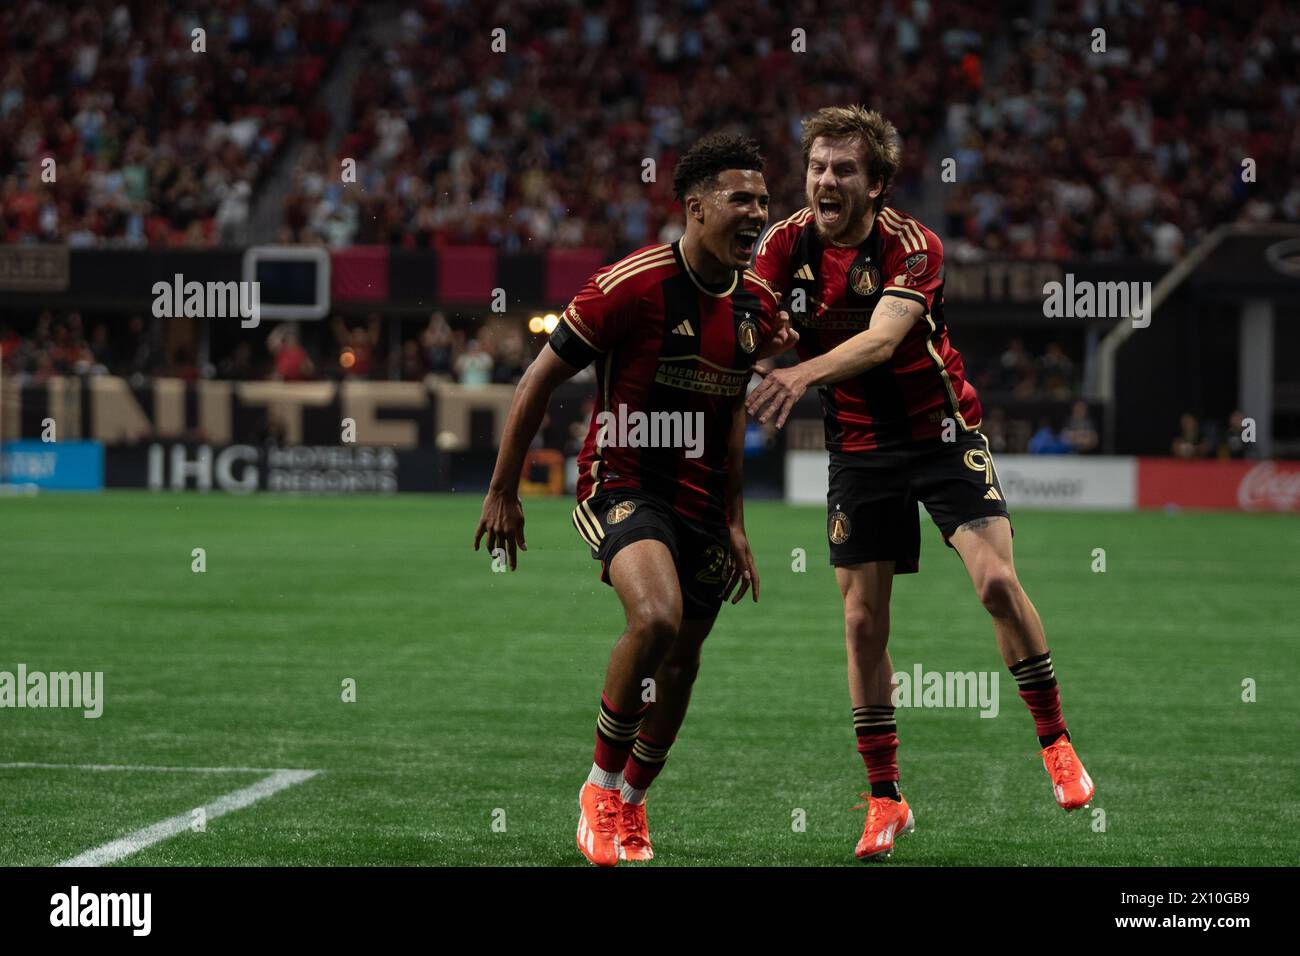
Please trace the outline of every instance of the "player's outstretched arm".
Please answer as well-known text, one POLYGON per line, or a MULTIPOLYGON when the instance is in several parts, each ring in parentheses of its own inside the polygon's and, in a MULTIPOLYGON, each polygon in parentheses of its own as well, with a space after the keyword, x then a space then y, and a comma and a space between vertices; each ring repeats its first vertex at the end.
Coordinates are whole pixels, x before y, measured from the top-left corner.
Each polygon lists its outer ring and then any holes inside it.
POLYGON ((505 425, 501 444, 488 492, 485 497, 474 541, 475 551, 486 534, 489 554, 499 547, 506 549, 510 571, 516 569, 517 549, 526 550, 523 509, 517 494, 528 446, 539 429, 553 391, 559 384, 575 375, 580 370, 564 362, 550 346, 544 348, 523 374, 515 392, 505 425))
POLYGON ((924 306, 913 300, 899 296, 884 295, 873 311, 869 328, 822 355, 792 367, 765 372, 758 369, 764 380, 749 395, 745 406, 762 424, 777 415, 776 427, 782 427, 792 409, 808 388, 839 382, 888 361, 913 324, 924 315, 924 306))
POLYGON ((729 443, 727 484, 728 518, 731 548, 730 576, 723 593, 723 601, 727 600, 739 582, 740 588, 731 599, 731 603, 738 604, 752 584, 752 598, 756 603, 759 598, 759 579, 751 550, 748 543, 744 525, 743 494, 743 468, 746 419, 743 408, 737 403, 729 443))

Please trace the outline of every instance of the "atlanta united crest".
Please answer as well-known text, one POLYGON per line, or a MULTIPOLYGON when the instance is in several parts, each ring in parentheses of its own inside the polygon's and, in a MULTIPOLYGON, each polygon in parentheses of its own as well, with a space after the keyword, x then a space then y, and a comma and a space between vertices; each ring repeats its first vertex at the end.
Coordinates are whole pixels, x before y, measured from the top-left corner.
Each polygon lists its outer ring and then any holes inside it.
POLYGON ((612 525, 620 523, 631 515, 635 511, 636 505, 634 501, 626 500, 617 504, 610 508, 606 515, 606 524, 612 525))
POLYGON ((757 347, 758 341, 758 331, 756 323, 747 318, 739 324, 737 332, 739 342, 743 350, 748 354, 752 354, 757 347))
POLYGON ((831 543, 837 545, 842 544, 847 541, 851 533, 851 525, 848 517, 844 512, 837 510, 830 515, 828 523, 828 535, 831 543))
POLYGON ((857 294, 863 296, 870 296, 880 287, 880 272, 874 265, 867 263, 856 265, 850 272, 849 279, 850 285, 857 294))

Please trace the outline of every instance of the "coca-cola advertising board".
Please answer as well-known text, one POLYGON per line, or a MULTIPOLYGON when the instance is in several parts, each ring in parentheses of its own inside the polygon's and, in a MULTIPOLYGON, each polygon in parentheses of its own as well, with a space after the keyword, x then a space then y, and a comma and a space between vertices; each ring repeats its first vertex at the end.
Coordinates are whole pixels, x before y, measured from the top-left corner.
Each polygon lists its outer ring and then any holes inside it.
POLYGON ((1282 461, 1208 461, 1155 458, 1141 458, 1138 470, 1138 503, 1141 508, 1179 507, 1281 512, 1300 512, 1300 462, 1282 461))

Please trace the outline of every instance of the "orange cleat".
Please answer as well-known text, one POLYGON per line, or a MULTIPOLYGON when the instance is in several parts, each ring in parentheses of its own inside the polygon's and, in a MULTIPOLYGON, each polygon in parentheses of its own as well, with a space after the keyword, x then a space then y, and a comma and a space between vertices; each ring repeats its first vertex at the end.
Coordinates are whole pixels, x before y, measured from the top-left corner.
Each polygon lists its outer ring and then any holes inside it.
POLYGON ((618 836, 620 848, 619 859, 637 861, 652 860, 654 855, 649 836, 645 803, 633 804, 624 802, 618 817, 618 836))
POLYGON ((601 788, 588 781, 581 789, 579 795, 580 815, 576 839, 579 849, 593 865, 610 867, 615 866, 620 856, 618 836, 618 820, 622 806, 621 792, 617 789, 601 788))
POLYGON ((1041 751, 1045 767, 1051 779, 1053 793, 1059 806, 1068 811, 1087 806, 1094 793, 1094 785, 1066 735, 1062 734, 1057 740, 1041 751))
POLYGON ((905 799, 898 801, 870 796, 868 792, 860 795, 867 798, 867 803, 859 805, 853 809, 868 808, 863 834, 855 849, 855 855, 862 860, 886 859, 891 856, 896 836, 913 832, 915 828, 915 819, 905 799))

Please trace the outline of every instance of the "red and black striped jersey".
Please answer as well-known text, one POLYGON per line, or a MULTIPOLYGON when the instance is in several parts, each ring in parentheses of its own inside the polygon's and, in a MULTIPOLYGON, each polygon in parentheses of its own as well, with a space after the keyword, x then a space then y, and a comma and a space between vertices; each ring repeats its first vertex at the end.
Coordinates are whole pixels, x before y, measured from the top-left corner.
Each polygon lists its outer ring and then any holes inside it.
POLYGON ((943 312, 943 246, 936 235, 913 218, 887 207, 881 210, 868 237, 858 247, 842 247, 826 242, 817 234, 812 209, 806 208, 771 227, 760 243, 753 271, 778 293, 800 339, 797 348, 801 360, 823 354, 869 327, 871 315, 882 295, 897 295, 919 302, 925 309, 924 318, 913 326, 888 361, 854 377, 820 389, 828 450, 848 452, 897 447, 941 437, 945 419, 951 419, 958 430, 973 431, 983 415, 977 393, 965 377, 962 357, 950 343, 943 312))
POLYGON ((583 502, 600 491, 629 488, 656 495, 686 517, 713 524, 726 523, 726 476, 733 416, 744 412, 739 403, 751 376, 754 354, 770 334, 777 300, 765 284, 749 271, 737 272, 721 287, 709 287, 689 268, 678 243, 650 246, 596 272, 567 307, 548 343, 564 361, 580 369, 595 361, 598 393, 588 434, 578 460, 578 500, 583 502))

